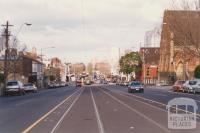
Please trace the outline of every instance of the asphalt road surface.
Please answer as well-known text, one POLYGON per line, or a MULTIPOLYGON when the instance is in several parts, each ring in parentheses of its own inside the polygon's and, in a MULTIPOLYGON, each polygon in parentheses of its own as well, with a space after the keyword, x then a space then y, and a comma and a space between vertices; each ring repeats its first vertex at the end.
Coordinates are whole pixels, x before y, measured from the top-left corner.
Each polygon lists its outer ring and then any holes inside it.
MULTIPOLYGON (((144 93, 137 93, 131 94, 127 92, 127 87, 112 85, 94 85, 92 86, 85 86, 78 88, 71 86, 61 88, 45 90, 35 93, 29 94, 22 96, 0 97, 0 133, 77 133, 199 133, 200 129, 200 122, 199 118, 200 114, 200 95, 196 95, 183 93, 178 93, 172 92, 169 88, 157 87, 146 87, 144 93), (199 108, 197 111, 197 123, 195 129, 179 130, 168 128, 168 112, 166 108, 167 104, 171 99, 180 97, 191 98, 195 100, 199 108)), ((184 109, 180 108, 179 112, 185 113, 184 109)))

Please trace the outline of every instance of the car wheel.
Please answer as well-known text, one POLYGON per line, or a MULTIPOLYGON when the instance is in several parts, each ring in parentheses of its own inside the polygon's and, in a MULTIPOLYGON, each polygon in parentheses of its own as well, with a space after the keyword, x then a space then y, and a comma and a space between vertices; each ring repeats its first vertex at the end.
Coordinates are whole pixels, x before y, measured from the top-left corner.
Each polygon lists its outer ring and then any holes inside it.
POLYGON ((133 92, 129 89, 128 88, 128 93, 132 93, 133 92))
POLYGON ((20 96, 23 95, 22 91, 20 89, 19 94, 20 96))

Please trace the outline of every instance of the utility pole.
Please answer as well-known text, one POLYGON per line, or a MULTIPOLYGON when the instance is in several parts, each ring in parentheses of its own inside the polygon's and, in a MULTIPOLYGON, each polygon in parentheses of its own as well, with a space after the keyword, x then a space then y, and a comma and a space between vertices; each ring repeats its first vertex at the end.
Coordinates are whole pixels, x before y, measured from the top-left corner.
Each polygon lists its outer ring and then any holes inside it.
POLYGON ((7 20, 6 25, 1 25, 5 27, 6 27, 4 33, 3 37, 4 35, 6 37, 5 46, 6 47, 5 51, 5 55, 4 59, 5 57, 4 62, 4 87, 2 91, 3 95, 5 95, 6 87, 7 80, 8 74, 8 69, 9 71, 8 67, 8 63, 9 51, 9 38, 11 35, 9 33, 9 27, 14 25, 9 25, 9 23, 7 20))
POLYGON ((145 66, 146 68, 145 61, 145 46, 143 50, 142 49, 143 57, 143 81, 144 79, 143 83, 145 84, 146 76, 146 71, 145 73, 146 69, 145 66))

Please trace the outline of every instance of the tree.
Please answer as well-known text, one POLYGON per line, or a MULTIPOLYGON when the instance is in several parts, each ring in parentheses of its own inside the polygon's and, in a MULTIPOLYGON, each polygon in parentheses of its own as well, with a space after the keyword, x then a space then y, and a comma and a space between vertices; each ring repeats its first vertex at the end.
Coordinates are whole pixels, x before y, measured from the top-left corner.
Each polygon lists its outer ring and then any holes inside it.
POLYGON ((198 65, 195 69, 194 73, 194 77, 200 79, 200 65, 198 65))
POLYGON ((162 23, 168 24, 167 25, 169 29, 173 35, 174 40, 173 40, 176 46, 182 47, 182 49, 181 49, 183 53, 187 53, 200 59, 200 37, 199 39, 200 33, 200 13, 199 8, 200 10, 199 4, 200 6, 199 0, 172 0, 172 9, 171 13, 169 10, 168 14, 168 18, 162 23))
POLYGON ((4 79, 4 74, 0 73, 0 83, 3 83, 4 79))
POLYGON ((133 73, 131 72, 135 72, 136 73, 141 71, 141 63, 142 61, 138 52, 133 52, 126 54, 127 55, 121 57, 119 62, 120 66, 120 72, 123 72, 124 74, 128 74, 126 75, 133 73))
POLYGON ((167 51, 165 53, 169 52, 170 58, 170 63, 172 64, 175 62, 179 61, 178 63, 183 63, 182 78, 185 79, 185 80, 189 78, 189 72, 187 68, 187 64, 190 63, 191 59, 200 61, 200 37, 199 39, 200 33, 200 20, 199 1, 197 0, 170 0, 172 1, 170 10, 166 10, 165 12, 165 16, 163 20, 162 35, 160 39, 164 42, 162 43, 169 42, 168 44, 169 48, 166 47, 163 51, 167 51), (162 37, 165 36, 164 39, 162 39, 162 37))

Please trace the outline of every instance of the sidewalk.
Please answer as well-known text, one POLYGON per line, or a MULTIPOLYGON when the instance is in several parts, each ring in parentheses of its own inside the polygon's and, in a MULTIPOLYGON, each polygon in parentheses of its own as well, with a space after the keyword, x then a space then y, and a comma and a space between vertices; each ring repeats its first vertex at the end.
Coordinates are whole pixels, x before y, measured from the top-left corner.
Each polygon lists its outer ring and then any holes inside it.
POLYGON ((149 88, 160 89, 165 89, 169 90, 173 87, 171 86, 159 86, 153 85, 155 86, 147 86, 149 85, 145 86, 149 88))

